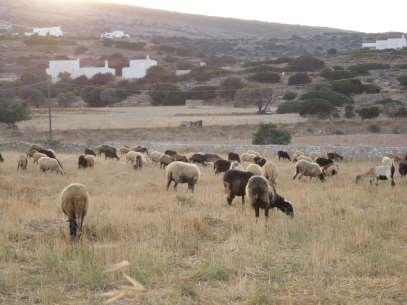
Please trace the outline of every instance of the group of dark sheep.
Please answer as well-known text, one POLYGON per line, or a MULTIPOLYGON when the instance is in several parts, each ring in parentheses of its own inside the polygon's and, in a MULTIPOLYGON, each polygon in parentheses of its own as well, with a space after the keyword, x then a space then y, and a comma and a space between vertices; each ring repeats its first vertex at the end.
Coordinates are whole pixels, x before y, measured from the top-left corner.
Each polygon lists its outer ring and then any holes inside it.
MULTIPOLYGON (((254 210, 256 219, 259 219, 260 209, 264 210, 265 217, 268 218, 270 209, 276 208, 289 216, 294 217, 294 210, 293 205, 276 191, 278 174, 276 166, 258 153, 253 151, 241 154, 231 152, 227 154, 227 159, 223 159, 220 155, 211 153, 196 153, 183 155, 173 150, 167 150, 163 153, 155 151, 149 151, 146 147, 140 146, 132 148, 126 146, 119 149, 109 145, 100 145, 92 149, 86 148, 84 152, 78 159, 78 169, 93 168, 95 165, 95 157, 103 157, 107 159, 120 160, 119 154, 125 157, 127 163, 131 163, 135 169, 141 169, 148 160, 158 164, 165 169, 166 189, 173 183, 176 191, 178 184, 187 184, 189 189, 192 193, 201 176, 200 166, 207 166, 212 163, 215 175, 224 173, 222 181, 226 196, 227 205, 231 205, 235 197, 240 197, 244 206, 246 197, 254 210), (245 170, 242 166, 243 162, 249 163, 245 170)), ((294 180, 303 176, 325 180, 325 177, 338 174, 338 166, 336 162, 342 161, 343 157, 335 152, 331 152, 324 156, 309 157, 298 151, 291 156, 288 152, 280 150, 277 154, 278 160, 287 160, 295 162, 295 171, 294 180)), ((66 187, 61 194, 61 209, 67 215, 69 223, 69 231, 72 239, 79 238, 82 231, 83 223, 89 204, 89 195, 85 185, 74 183, 66 187)), ((34 164, 38 163, 41 171, 53 171, 63 174, 63 168, 54 151, 34 144, 26 154, 19 157, 17 170, 27 170, 28 158, 32 158, 34 164)), ((356 177, 356 183, 365 177, 369 177, 370 181, 389 180, 394 186, 395 163, 399 164, 399 172, 402 177, 407 176, 407 156, 403 157, 383 157, 381 164, 356 177)), ((0 153, 0 162, 5 162, 3 157, 0 153)))

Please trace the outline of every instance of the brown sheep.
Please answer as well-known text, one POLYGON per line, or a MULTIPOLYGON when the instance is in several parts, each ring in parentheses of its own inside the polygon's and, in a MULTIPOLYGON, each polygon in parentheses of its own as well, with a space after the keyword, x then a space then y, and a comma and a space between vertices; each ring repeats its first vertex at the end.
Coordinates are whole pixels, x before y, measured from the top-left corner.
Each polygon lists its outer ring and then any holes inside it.
POLYGON ((18 172, 21 168, 21 170, 25 170, 27 169, 28 161, 27 157, 24 155, 20 155, 18 161, 18 165, 17 170, 18 172))

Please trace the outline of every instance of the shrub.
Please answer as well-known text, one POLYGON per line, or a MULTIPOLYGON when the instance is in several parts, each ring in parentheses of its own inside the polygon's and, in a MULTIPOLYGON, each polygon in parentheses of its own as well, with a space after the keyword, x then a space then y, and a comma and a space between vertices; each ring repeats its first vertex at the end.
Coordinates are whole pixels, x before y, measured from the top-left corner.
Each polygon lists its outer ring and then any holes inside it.
POLYGON ((355 117, 354 108, 354 106, 352 105, 346 105, 344 111, 345 109, 345 118, 351 119, 351 118, 355 117))
POLYGON ((270 72, 258 72, 260 73, 253 74, 250 78, 251 80, 262 83, 276 83, 280 82, 281 78, 279 74, 278 73, 270 72))
POLYGON ((378 125, 375 124, 368 126, 368 128, 367 128, 369 132, 374 133, 380 133, 381 131, 381 127, 378 125))
POLYGON ((337 80, 332 82, 332 87, 334 91, 347 95, 354 94, 359 94, 363 93, 365 89, 364 86, 359 79, 345 79, 341 80, 337 80))
POLYGON ((0 122, 13 125, 17 122, 30 119, 30 110, 29 106, 25 103, 18 99, 12 98, 0 98, 0 122))
POLYGON ((109 88, 105 88, 107 89, 103 89, 100 93, 100 104, 103 104, 104 106, 108 106, 121 102, 125 97, 126 99, 126 94, 122 93, 125 91, 121 90, 109 88))
POLYGON ((235 95, 237 90, 239 90, 243 88, 245 84, 244 83, 240 78, 236 77, 229 77, 224 80, 221 84, 222 96, 234 100, 235 95))
POLYGON ((330 55, 336 55, 337 53, 337 49, 333 48, 331 48, 327 50, 327 54, 330 55))
POLYGON ((19 93, 20 98, 27 102, 29 105, 37 107, 37 108, 41 106, 45 102, 45 98, 43 94, 39 89, 31 88, 25 88, 21 89, 20 94, 19 93))
POLYGON ((89 107, 104 107, 105 105, 100 99, 100 94, 102 90, 101 88, 95 87, 86 87, 81 90, 80 96, 89 107))
POLYGON ((400 107, 397 112, 394 113, 394 117, 403 117, 403 118, 407 117, 407 108, 405 107, 400 107))
POLYGON ((296 101, 288 101, 283 103, 282 103, 278 106, 277 111, 277 113, 281 114, 292 113, 299 113, 302 111, 303 107, 303 106, 302 102, 296 101))
POLYGON ((332 115, 336 110, 336 108, 330 103, 326 100, 318 98, 313 98, 315 99, 308 99, 303 101, 302 104, 302 108, 300 112, 301 117, 302 116, 309 115, 316 115, 321 118, 326 118, 332 115))
POLYGON ((327 68, 322 71, 321 72, 321 76, 328 80, 332 81, 335 80, 346 79, 351 78, 355 76, 352 72, 344 70, 335 70, 328 68, 327 68))
POLYGON ((148 83, 155 83, 172 82, 175 78, 175 74, 173 73, 168 69, 164 67, 160 66, 154 66, 149 69, 148 69, 146 77, 143 80, 143 82, 148 83))
POLYGON ((372 70, 378 70, 389 69, 390 67, 391 66, 387 64, 373 63, 361 63, 363 64, 358 64, 350 66, 348 69, 353 72, 360 75, 364 75, 369 74, 369 71, 372 70))
POLYGON ((72 92, 65 92, 67 93, 62 93, 58 94, 57 99, 58 105, 61 107, 68 107, 72 105, 74 103, 78 101, 78 96, 77 96, 72 92))
POLYGON ((375 104, 380 105, 387 106, 385 105, 397 106, 401 106, 402 104, 402 102, 398 100, 394 100, 390 98, 385 99, 381 100, 375 102, 375 104))
POLYGON ((368 94, 375 94, 380 93, 381 89, 380 87, 374 84, 365 84, 363 85, 364 89, 364 92, 368 94))
POLYGON ((378 117, 380 114, 380 110, 378 107, 374 106, 372 107, 368 107, 360 109, 356 111, 358 114, 362 119, 362 120, 366 119, 370 119, 378 117))
POLYGON ((89 83, 96 85, 105 85, 109 83, 114 81, 115 79, 114 75, 113 75, 109 73, 101 74, 103 73, 99 73, 95 75, 89 80, 89 83))
POLYGON ((285 93, 283 97, 284 100, 289 101, 293 100, 297 97, 297 93, 295 92, 289 91, 285 93))
POLYGON ((344 105, 353 103, 353 99, 343 94, 338 93, 331 90, 325 90, 327 89, 323 90, 316 90, 308 92, 304 94, 299 98, 303 100, 312 99, 323 99, 334 106, 339 107, 344 105))
POLYGON ((289 63, 288 67, 290 71, 301 72, 311 72, 320 70, 325 67, 325 63, 322 61, 314 57, 310 56, 300 56, 289 63))
POLYGON ((288 132, 283 130, 279 130, 275 125, 271 124, 260 124, 257 129, 253 137, 252 143, 255 145, 266 145, 270 144, 285 145, 289 144, 291 141, 291 136, 288 132))
POLYGON ((210 86, 204 85, 206 86, 198 86, 191 89, 190 91, 186 92, 186 98, 189 99, 208 100, 215 99, 217 96, 217 92, 218 88, 215 86, 210 86))
POLYGON ((185 95, 177 85, 169 84, 158 84, 154 86, 152 91, 150 91, 150 96, 152 99, 152 104, 155 105, 171 106, 174 105, 185 105, 185 95))
POLYGON ((405 86, 407 86, 407 74, 400 76, 398 79, 400 83, 400 85, 405 86))
POLYGON ((306 73, 297 73, 289 77, 288 81, 288 85, 304 85, 312 82, 308 74, 306 73))

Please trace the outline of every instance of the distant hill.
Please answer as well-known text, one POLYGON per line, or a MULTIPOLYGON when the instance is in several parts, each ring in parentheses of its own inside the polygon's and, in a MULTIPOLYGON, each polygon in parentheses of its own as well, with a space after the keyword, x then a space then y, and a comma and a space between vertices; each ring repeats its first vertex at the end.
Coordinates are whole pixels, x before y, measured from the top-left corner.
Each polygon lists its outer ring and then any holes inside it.
POLYGON ((284 24, 242 20, 229 18, 212 17, 178 13, 125 5, 94 3, 75 3, 51 0, 0 0, 0 20, 20 25, 22 27, 61 25, 66 32, 78 35, 94 35, 104 31, 119 29, 124 30, 134 35, 155 36, 223 39, 246 38, 288 38, 294 35, 304 37, 327 33, 349 33, 346 31, 337 29, 284 24))

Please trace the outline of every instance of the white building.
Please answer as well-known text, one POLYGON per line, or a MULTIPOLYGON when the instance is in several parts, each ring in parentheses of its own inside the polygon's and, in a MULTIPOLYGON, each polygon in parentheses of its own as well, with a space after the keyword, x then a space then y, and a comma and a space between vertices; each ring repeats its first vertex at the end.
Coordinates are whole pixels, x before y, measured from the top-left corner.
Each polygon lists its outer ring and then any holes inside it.
POLYGON ((140 79, 145 77, 148 69, 158 64, 156 60, 153 60, 147 55, 146 59, 130 60, 129 65, 129 67, 124 67, 122 70, 122 78, 125 80, 140 79))
POLYGON ((87 78, 91 78, 95 75, 100 73, 101 74, 109 74, 116 75, 115 69, 109 68, 108 65, 108 61, 105 61, 104 67, 80 67, 80 59, 74 60, 55 60, 49 62, 49 68, 46 70, 47 74, 51 76, 52 82, 56 82, 60 80, 60 73, 66 73, 70 74, 71 78, 73 79, 77 78, 81 76, 86 76, 87 78))
POLYGON ((191 73, 191 70, 176 70, 175 72, 176 76, 182 76, 187 75, 191 73))
POLYGON ((392 49, 399 49, 406 48, 407 46, 407 40, 405 36, 404 35, 400 38, 392 38, 385 40, 378 40, 374 43, 364 43, 362 44, 362 48, 366 48, 379 50, 392 49))
POLYGON ((62 27, 56 26, 58 27, 40 28, 33 28, 33 31, 31 32, 27 32, 23 35, 28 36, 40 36, 44 37, 49 36, 58 37, 62 37, 64 34, 61 28, 62 27))
POLYGON ((104 39, 119 39, 130 38, 130 35, 126 33, 123 31, 114 31, 112 32, 106 32, 102 34, 101 33, 101 38, 104 39))

